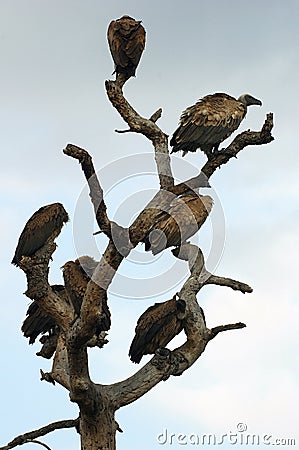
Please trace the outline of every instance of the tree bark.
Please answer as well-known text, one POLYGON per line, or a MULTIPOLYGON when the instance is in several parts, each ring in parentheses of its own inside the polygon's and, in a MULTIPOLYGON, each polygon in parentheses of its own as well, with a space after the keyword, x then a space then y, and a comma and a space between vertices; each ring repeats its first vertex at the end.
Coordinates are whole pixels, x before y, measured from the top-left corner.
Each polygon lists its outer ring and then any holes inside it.
POLYGON ((114 410, 108 405, 104 404, 102 410, 98 414, 93 416, 87 415, 83 412, 81 412, 80 423, 81 445, 82 450, 116 450, 116 432, 118 427, 114 417, 114 410))

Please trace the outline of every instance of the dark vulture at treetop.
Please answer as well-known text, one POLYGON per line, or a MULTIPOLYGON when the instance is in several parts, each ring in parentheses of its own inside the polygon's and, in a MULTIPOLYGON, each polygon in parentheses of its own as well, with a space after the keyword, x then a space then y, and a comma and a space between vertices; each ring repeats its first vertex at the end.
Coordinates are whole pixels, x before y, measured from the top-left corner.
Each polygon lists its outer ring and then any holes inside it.
POLYGON ((239 126, 246 114, 248 105, 262 105, 262 102, 248 94, 243 94, 237 99, 224 93, 216 93, 214 94, 205 96, 194 105, 187 108, 181 115, 179 126, 171 138, 170 143, 173 152, 183 151, 183 156, 189 152, 195 152, 199 147, 207 156, 209 160, 213 155, 218 150, 220 143, 230 136, 239 126))
POLYGON ((124 73, 127 79, 134 75, 145 46, 145 30, 140 21, 138 21, 126 15, 118 19, 112 21, 108 28, 107 36, 110 49, 115 65, 115 74, 124 73))
MULTIPOLYGON (((75 260, 66 262, 62 268, 63 270, 63 275, 65 286, 77 317, 80 315, 81 306, 87 286, 92 276, 94 271, 98 264, 99 263, 89 256, 82 256, 75 260)), ((96 331, 96 335, 99 335, 101 331, 109 331, 111 324, 111 317, 109 308, 107 302, 107 294, 105 290, 105 297, 102 303, 102 312, 96 331)))
MULTIPOLYGON (((33 301, 29 306, 26 314, 27 316, 24 321, 21 329, 25 337, 29 339, 29 344, 33 344, 38 336, 41 334, 49 333, 49 335, 53 334, 56 326, 55 320, 50 317, 39 305, 38 301, 33 301)), ((59 296, 61 300, 69 304, 69 300, 64 285, 52 285, 51 287, 54 292, 59 296)))
POLYGON ((31 256, 44 245, 45 245, 49 238, 54 239, 58 236, 64 224, 69 220, 68 215, 61 203, 54 203, 42 207, 32 215, 30 219, 27 222, 20 236, 12 263, 12 264, 17 265, 19 264, 23 256, 31 256))
POLYGON ((177 335, 183 330, 186 305, 185 301, 180 299, 176 301, 176 294, 172 299, 161 303, 157 303, 147 309, 138 319, 134 337, 129 350, 129 356, 132 362, 139 363, 144 355, 149 354, 154 354, 158 348, 163 348, 177 335))
POLYGON ((210 196, 202 196, 197 194, 193 191, 189 191, 180 197, 175 197, 170 203, 169 207, 165 211, 157 209, 157 214, 154 219, 151 227, 148 233, 143 240, 145 244, 145 251, 152 251, 153 255, 158 254, 166 248, 173 246, 179 246, 196 233, 205 221, 212 209, 213 201, 210 196))

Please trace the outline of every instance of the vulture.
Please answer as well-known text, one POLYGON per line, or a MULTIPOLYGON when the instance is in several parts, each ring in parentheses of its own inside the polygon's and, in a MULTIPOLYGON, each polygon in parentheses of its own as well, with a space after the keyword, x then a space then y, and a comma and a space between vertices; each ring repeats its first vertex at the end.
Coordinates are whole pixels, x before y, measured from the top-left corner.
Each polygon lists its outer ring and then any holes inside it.
POLYGON ((54 203, 42 207, 32 215, 26 224, 20 236, 12 263, 12 264, 17 265, 19 264, 23 256, 31 256, 45 244, 49 238, 54 239, 58 236, 64 224, 69 220, 68 215, 61 203, 54 203))
MULTIPOLYGON (((40 307, 38 301, 33 301, 29 306, 26 314, 27 316, 24 321, 21 329, 25 337, 29 339, 29 344, 33 344, 38 336, 41 334, 49 333, 49 336, 53 334, 55 330, 56 324, 55 320, 48 316, 46 312, 40 307)), ((64 285, 52 285, 51 287, 54 292, 60 297, 62 301, 69 303, 69 301, 64 285)))
POLYGON ((185 301, 180 299, 176 301, 176 294, 172 299, 161 303, 157 303, 147 309, 138 319, 134 337, 129 350, 129 356, 132 362, 139 363, 144 355, 149 354, 154 354, 158 348, 163 348, 177 335, 183 330, 186 305, 185 301))
MULTIPOLYGON (((88 256, 83 256, 73 261, 69 261, 62 266, 65 286, 77 317, 79 316, 84 295, 88 284, 98 263, 92 258, 88 256)), ((105 290, 105 297, 101 307, 103 308, 95 334, 99 335, 101 331, 109 331, 111 324, 111 317, 109 308, 107 302, 107 294, 105 290)))
POLYGON ((202 196, 197 194, 193 191, 189 191, 180 197, 175 197, 170 203, 169 207, 165 210, 157 210, 157 214, 149 231, 142 241, 145 243, 145 251, 151 251, 155 256, 166 248, 173 246, 181 246, 185 241, 196 233, 205 221, 212 209, 213 201, 210 196, 202 196))
POLYGON ((181 115, 179 126, 171 138, 170 143, 173 152, 183 151, 183 156, 189 152, 195 152, 199 147, 210 160, 214 153, 218 150, 220 143, 230 136, 239 126, 246 114, 248 105, 262 105, 261 101, 248 94, 243 94, 237 99, 224 93, 215 93, 204 97, 194 105, 187 108, 181 115))
POLYGON ((135 72, 145 47, 145 30, 140 21, 138 21, 126 15, 118 19, 112 21, 108 28, 107 36, 110 49, 115 66, 116 75, 121 73, 125 74, 127 80, 130 76, 135 76, 135 72))

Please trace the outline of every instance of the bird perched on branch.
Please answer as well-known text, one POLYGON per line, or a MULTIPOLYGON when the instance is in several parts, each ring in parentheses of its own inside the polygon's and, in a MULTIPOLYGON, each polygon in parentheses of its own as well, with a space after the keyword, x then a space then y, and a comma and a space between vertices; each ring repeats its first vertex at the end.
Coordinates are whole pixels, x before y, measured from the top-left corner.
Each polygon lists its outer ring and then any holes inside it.
POLYGON ((176 294, 172 299, 161 303, 157 303, 147 309, 138 319, 134 337, 129 350, 129 356, 132 362, 139 363, 144 355, 149 354, 154 354, 158 348, 163 348, 177 335, 183 330, 186 305, 185 301, 180 299, 176 301, 176 294))
POLYGON ((243 94, 237 99, 224 93, 216 93, 214 94, 205 96, 194 105, 187 108, 181 115, 179 126, 172 136, 170 143, 173 152, 183 151, 183 156, 189 152, 195 152, 199 147, 210 160, 214 153, 218 150, 220 143, 230 136, 239 126, 246 114, 248 105, 262 105, 262 102, 248 94, 243 94))
POLYGON ((130 76, 135 76, 135 72, 145 47, 145 30, 140 21, 138 21, 126 15, 118 19, 112 21, 108 28, 107 36, 110 49, 115 65, 116 76, 121 73, 125 74, 127 80, 130 76))
MULTIPOLYGON (((83 256, 73 261, 69 261, 62 266, 64 280, 66 289, 77 316, 79 316, 84 295, 88 284, 98 263, 92 258, 88 256, 83 256)), ((111 324, 111 317, 109 308, 107 302, 107 294, 105 290, 102 306, 102 311, 96 331, 96 334, 99 335, 101 331, 109 331, 111 324)))
POLYGON ((17 265, 19 264, 23 256, 31 256, 44 245, 45 245, 48 239, 55 239, 59 234, 64 224, 69 220, 68 215, 61 203, 54 203, 42 207, 32 215, 26 224, 19 238, 18 244, 11 264, 17 265))
MULTIPOLYGON (((41 334, 49 333, 49 336, 53 334, 55 330, 56 324, 55 320, 53 319, 45 312, 37 301, 33 301, 29 306, 26 314, 27 316, 24 321, 21 329, 25 337, 29 339, 29 344, 33 344, 38 336, 41 334)), ((61 300, 69 304, 69 300, 64 285, 52 285, 51 287, 54 292, 58 295, 61 300)))
POLYGON ((145 251, 152 251, 154 256, 167 248, 173 246, 179 246, 196 233, 205 221, 212 209, 213 201, 210 196, 202 196, 192 191, 190 191, 179 197, 175 197, 170 203, 169 207, 165 210, 157 210, 157 213, 153 220, 152 226, 143 240, 145 244, 145 251))

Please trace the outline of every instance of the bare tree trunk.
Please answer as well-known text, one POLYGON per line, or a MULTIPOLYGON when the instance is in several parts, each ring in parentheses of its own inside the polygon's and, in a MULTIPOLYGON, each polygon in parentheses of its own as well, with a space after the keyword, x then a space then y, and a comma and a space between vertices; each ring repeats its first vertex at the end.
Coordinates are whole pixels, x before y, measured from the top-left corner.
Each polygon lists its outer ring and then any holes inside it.
POLYGON ((100 413, 94 416, 81 413, 80 425, 81 443, 81 450, 116 450, 116 439, 115 439, 117 427, 114 417, 114 410, 105 405, 104 405, 100 413))

